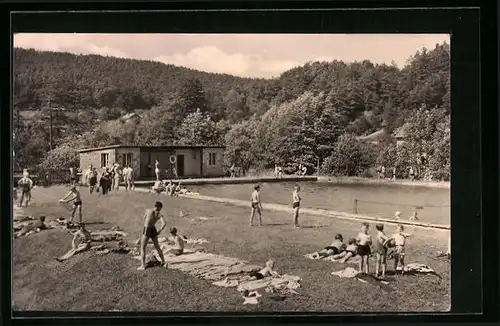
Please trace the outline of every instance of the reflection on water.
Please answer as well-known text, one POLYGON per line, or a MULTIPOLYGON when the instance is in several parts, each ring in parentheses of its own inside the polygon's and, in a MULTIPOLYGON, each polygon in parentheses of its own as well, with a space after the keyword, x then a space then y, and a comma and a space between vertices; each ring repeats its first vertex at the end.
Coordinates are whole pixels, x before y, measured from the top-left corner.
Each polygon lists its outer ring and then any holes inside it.
MULTIPOLYGON (((401 186, 367 185, 334 185, 325 183, 309 182, 300 182, 302 202, 301 207, 327 209, 352 213, 355 200, 358 200, 357 209, 358 213, 372 216, 393 217, 396 211, 401 211, 401 218, 406 219, 410 217, 417 206, 423 207, 418 209, 418 216, 421 221, 443 224, 450 224, 450 189, 401 186)), ((207 195, 245 200, 250 200, 250 196, 254 186, 250 184, 234 184, 232 185, 205 185, 189 187, 203 195, 207 195)), ((263 202, 291 205, 293 188, 295 184, 290 182, 266 183, 261 185, 261 197, 263 202)))

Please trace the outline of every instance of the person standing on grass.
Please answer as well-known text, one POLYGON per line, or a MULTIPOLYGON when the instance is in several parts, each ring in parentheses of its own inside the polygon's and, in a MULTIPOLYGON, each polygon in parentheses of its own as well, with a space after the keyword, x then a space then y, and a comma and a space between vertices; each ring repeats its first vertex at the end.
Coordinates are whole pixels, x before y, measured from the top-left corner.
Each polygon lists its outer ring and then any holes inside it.
POLYGON ((301 198, 299 194, 300 190, 300 186, 299 185, 295 185, 294 191, 292 195, 292 206, 294 210, 293 215, 294 227, 297 228, 299 227, 298 218, 299 220, 299 214, 300 204, 301 198))
POLYGON ((377 234, 376 238, 374 242, 374 250, 376 254, 376 260, 375 275, 378 279, 380 268, 381 270, 381 278, 385 278, 386 267, 387 263, 387 254, 388 252, 387 243, 390 239, 384 232, 384 224, 377 224, 376 226, 377 234))
POLYGON ((361 231, 362 232, 358 233, 357 242, 358 245, 357 252, 361 259, 359 266, 359 272, 362 273, 363 269, 367 275, 369 272, 369 258, 371 254, 371 250, 370 246, 372 243, 371 237, 368 232, 369 230, 369 223, 363 222, 361 227, 361 231))
POLYGON ((110 178, 110 189, 109 187, 108 191, 115 190, 115 183, 116 165, 118 164, 114 163, 113 164, 110 171, 109 170, 110 178))
POLYGON ((119 190, 119 186, 122 178, 122 170, 121 168, 117 163, 114 169, 114 181, 115 189, 113 190, 117 191, 119 190))
POLYGON ((23 203, 24 200, 25 202, 25 206, 28 207, 29 201, 30 203, 32 197, 31 195, 31 191, 33 188, 33 182, 29 177, 29 173, 25 172, 23 176, 18 182, 18 188, 21 189, 21 198, 19 203, 19 207, 22 207, 23 203))
POLYGON ((144 216, 144 225, 140 240, 141 249, 140 253, 141 257, 141 264, 136 270, 145 270, 146 266, 146 261, 145 263, 146 255, 146 248, 149 241, 151 239, 160 257, 161 261, 163 267, 167 267, 162 250, 159 244, 158 240, 158 236, 162 231, 165 228, 166 224, 164 217, 160 213, 162 209, 163 205, 161 202, 157 201, 156 202, 153 209, 147 210, 144 216), (160 220, 162 224, 159 230, 156 229, 155 224, 160 220))
POLYGON ((404 231, 404 227, 402 225, 398 225, 397 227, 397 231, 392 237, 392 239, 394 239, 395 248, 394 259, 394 269, 396 273, 397 271, 398 263, 399 263, 401 267, 402 275, 404 274, 404 269, 405 265, 404 262, 405 256, 405 252, 406 238, 411 236, 411 234, 406 233, 402 232, 404 231))
POLYGON ((97 182, 97 173, 96 168, 95 168, 91 166, 88 175, 89 190, 90 194, 93 194, 94 189, 96 188, 97 182))
POLYGON ((124 180, 125 186, 125 191, 132 190, 133 184, 133 171, 129 164, 124 168, 123 173, 124 180))
POLYGON ((68 222, 72 222, 77 209, 78 209, 79 213, 79 223, 82 223, 82 203, 80 193, 77 189, 75 185, 72 185, 68 194, 59 201, 59 202, 64 203, 68 203, 73 200, 73 208, 70 221, 68 222))
POLYGON ((253 220, 256 212, 258 213, 259 217, 259 226, 262 226, 262 212, 263 210, 261 201, 259 193, 260 191, 260 185, 255 185, 251 197, 251 206, 250 225, 252 228, 253 224, 253 220))

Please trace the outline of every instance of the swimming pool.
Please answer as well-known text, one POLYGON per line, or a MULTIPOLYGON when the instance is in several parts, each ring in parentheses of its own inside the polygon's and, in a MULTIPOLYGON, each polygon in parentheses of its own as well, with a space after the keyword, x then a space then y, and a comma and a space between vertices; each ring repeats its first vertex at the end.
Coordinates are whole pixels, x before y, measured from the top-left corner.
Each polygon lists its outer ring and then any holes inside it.
MULTIPOLYGON (((418 205, 424 209, 417 209, 418 217, 421 221, 449 225, 450 221, 450 189, 387 185, 339 185, 317 182, 300 182, 302 202, 301 207, 326 209, 352 213, 357 198, 357 213, 371 216, 386 217, 393 217, 396 211, 400 211, 402 219, 408 219, 418 205)), ((249 201, 253 188, 253 184, 240 184, 222 185, 211 185, 189 186, 190 190, 196 191, 203 195, 238 199, 249 201)), ((288 182, 261 184, 261 198, 263 202, 291 205, 293 188, 296 183, 288 182)))

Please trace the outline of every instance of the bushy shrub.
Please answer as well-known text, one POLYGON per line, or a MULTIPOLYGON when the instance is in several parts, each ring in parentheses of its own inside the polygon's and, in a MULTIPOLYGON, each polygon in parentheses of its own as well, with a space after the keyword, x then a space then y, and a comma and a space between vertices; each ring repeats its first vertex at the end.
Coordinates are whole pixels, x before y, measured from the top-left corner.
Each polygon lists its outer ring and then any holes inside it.
POLYGON ((339 138, 334 147, 334 150, 331 156, 327 157, 324 161, 321 167, 321 173, 330 176, 359 176, 375 164, 375 156, 369 147, 365 144, 359 141, 353 135, 344 135, 339 138))
POLYGON ((48 152, 43 159, 39 166, 40 170, 66 170, 72 167, 79 167, 79 153, 77 148, 67 145, 61 145, 48 152))

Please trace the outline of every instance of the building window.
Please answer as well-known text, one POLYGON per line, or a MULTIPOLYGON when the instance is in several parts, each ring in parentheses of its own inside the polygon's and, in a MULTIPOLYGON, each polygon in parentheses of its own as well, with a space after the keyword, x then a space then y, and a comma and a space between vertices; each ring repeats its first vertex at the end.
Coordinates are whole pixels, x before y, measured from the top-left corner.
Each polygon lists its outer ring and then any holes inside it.
POLYGON ((122 154, 122 167, 125 167, 130 165, 132 168, 132 161, 133 155, 132 153, 128 153, 126 154, 122 154))
POLYGON ((216 153, 209 153, 209 165, 211 166, 215 166, 216 164, 216 153))
POLYGON ((108 167, 109 161, 109 153, 102 153, 101 156, 101 168, 105 168, 108 167))

